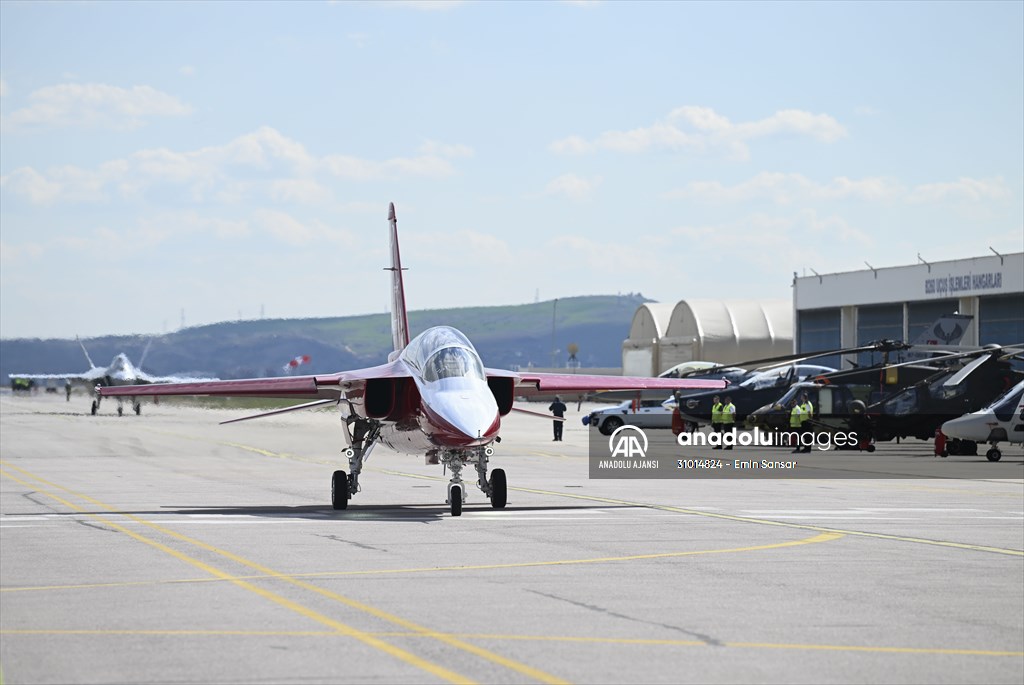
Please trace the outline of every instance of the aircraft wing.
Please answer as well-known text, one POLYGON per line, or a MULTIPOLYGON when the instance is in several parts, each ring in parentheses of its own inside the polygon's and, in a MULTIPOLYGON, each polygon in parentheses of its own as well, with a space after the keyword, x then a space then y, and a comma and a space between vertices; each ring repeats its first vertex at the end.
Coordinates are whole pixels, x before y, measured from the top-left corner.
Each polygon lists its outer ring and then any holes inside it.
POLYGON ((88 383, 93 382, 102 377, 102 374, 76 372, 72 373, 34 374, 12 373, 8 374, 9 379, 48 380, 66 380, 78 383, 88 383))
POLYGON ((488 376, 514 375, 518 377, 516 391, 517 395, 549 394, 555 392, 578 393, 623 390, 663 390, 668 394, 677 389, 724 389, 728 384, 722 380, 703 380, 579 374, 525 373, 513 374, 506 372, 486 369, 488 376))
POLYGON ((191 377, 181 376, 153 376, 142 372, 139 377, 140 382, 154 384, 196 383, 201 382, 208 382, 221 380, 217 378, 191 377))
POLYGON ((100 396, 188 396, 253 397, 295 399, 338 399, 354 388, 360 388, 369 380, 377 378, 393 378, 406 377, 410 375, 403 362, 397 360, 385 365, 325 375, 309 375, 303 376, 193 382, 183 382, 117 386, 100 388, 100 396))

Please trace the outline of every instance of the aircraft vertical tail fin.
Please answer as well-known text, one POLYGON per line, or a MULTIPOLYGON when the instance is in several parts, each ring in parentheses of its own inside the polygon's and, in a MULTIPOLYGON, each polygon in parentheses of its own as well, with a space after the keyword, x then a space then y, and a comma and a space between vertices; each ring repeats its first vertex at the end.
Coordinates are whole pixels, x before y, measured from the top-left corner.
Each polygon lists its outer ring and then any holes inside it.
POLYGON ((91 359, 84 345, 78 336, 76 336, 76 340, 79 344, 90 366, 90 370, 97 368, 91 359))
POLYGON ((934 323, 924 330, 918 338, 911 343, 915 345, 935 345, 958 346, 966 332, 968 326, 974 318, 972 315, 950 314, 939 317, 934 323))
POLYGON ((392 332, 394 351, 399 352, 407 346, 410 340, 401 264, 397 228, 397 222, 394 204, 389 202, 389 215, 391 258, 391 265, 387 270, 391 271, 391 314, 392 332))
POLYGON ((934 353, 923 351, 929 346, 937 346, 936 349, 955 348, 959 346, 974 316, 970 315, 950 314, 941 316, 924 330, 912 344, 914 351, 909 352, 906 356, 907 361, 917 361, 929 359, 934 353))

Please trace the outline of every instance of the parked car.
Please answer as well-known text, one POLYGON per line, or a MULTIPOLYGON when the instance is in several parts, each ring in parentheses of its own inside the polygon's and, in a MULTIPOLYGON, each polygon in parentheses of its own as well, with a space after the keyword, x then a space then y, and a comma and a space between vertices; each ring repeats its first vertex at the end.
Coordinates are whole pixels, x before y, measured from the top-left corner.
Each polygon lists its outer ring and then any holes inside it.
POLYGON ((628 424, 643 428, 656 428, 671 429, 673 407, 665 405, 663 400, 650 400, 642 399, 637 406, 634 400, 627 400, 615 406, 592 412, 583 418, 583 423, 597 429, 604 435, 609 435, 622 425, 628 424))

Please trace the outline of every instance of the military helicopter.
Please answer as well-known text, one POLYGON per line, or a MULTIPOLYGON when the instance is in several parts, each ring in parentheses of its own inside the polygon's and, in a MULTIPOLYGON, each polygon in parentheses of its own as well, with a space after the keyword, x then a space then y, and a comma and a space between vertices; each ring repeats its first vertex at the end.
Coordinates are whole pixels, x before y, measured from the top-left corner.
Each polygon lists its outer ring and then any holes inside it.
POLYGON ((1018 444, 1024 443, 1024 380, 1016 385, 983 409, 942 423, 942 433, 948 437, 959 440, 990 443, 991 447, 986 453, 986 458, 990 461, 1000 461, 1002 454, 998 447, 999 442, 1018 444))
MULTIPOLYGON (((858 347, 825 351, 807 355, 769 358, 746 363, 740 366, 761 365, 740 378, 739 383, 722 391, 680 393, 668 404, 678 404, 683 419, 700 425, 710 423, 712 407, 715 395, 723 398, 728 395, 736 408, 736 421, 741 422, 762 407, 771 406, 795 384, 817 379, 826 384, 832 378, 842 379, 844 383, 868 387, 861 399, 866 402, 870 400, 870 388, 876 387, 875 392, 887 395, 912 383, 932 375, 939 369, 935 366, 921 362, 906 362, 902 364, 889 364, 889 353, 911 349, 915 346, 898 341, 879 340, 858 347), (881 352, 883 356, 880 364, 840 371, 832 367, 804 363, 810 360, 828 356, 857 354, 866 352, 881 352), (896 367, 905 367, 907 370, 889 371, 896 367)), ((704 378, 704 370, 684 376, 690 378, 704 378)))
MULTIPOLYGON (((978 410, 991 403, 993 399, 1024 379, 1024 373, 1013 368, 1009 360, 1022 354, 1019 347, 991 346, 984 350, 954 354, 933 359, 934 363, 957 361, 956 366, 932 371, 928 377, 871 403, 865 402, 862 394, 856 393, 857 385, 847 379, 839 383, 846 371, 793 386, 783 397, 751 413, 748 423, 773 429, 788 425, 788 408, 791 402, 806 394, 815 407, 811 425, 817 429, 830 432, 851 431, 861 436, 860 445, 866 446, 874 442, 912 437, 924 440, 932 439, 944 422, 978 410)), ((945 448, 949 454, 976 454, 976 443, 971 440, 948 440, 945 448)), ((911 368, 915 362, 889 366, 885 371, 911 368)))

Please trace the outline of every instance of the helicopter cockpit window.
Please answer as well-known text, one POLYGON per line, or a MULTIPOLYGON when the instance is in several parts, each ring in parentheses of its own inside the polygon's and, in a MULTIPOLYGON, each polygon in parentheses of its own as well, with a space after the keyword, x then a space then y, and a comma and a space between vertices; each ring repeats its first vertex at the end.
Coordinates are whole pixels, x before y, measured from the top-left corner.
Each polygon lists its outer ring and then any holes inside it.
POLYGON ((759 373, 740 384, 739 386, 747 389, 756 390, 777 387, 784 387, 790 384, 792 380, 792 366, 782 370, 772 370, 759 373))
POLYGON ((894 415, 909 415, 918 411, 918 394, 919 388, 915 386, 906 389, 894 395, 885 402, 882 409, 886 413, 894 415))
POLYGON ((942 382, 933 383, 930 389, 931 394, 934 399, 941 400, 948 400, 957 398, 965 394, 968 388, 968 383, 962 382, 956 385, 946 385, 943 380, 942 382))
POLYGON ((437 351, 427 362, 423 370, 423 379, 429 382, 451 377, 471 377, 483 379, 484 375, 479 359, 466 348, 458 347, 448 347, 437 351))
POLYGON ((1007 421, 1011 420, 1012 416, 1024 393, 1024 383, 1020 383, 1006 392, 992 404, 992 410, 996 417, 1001 421, 1007 421))

